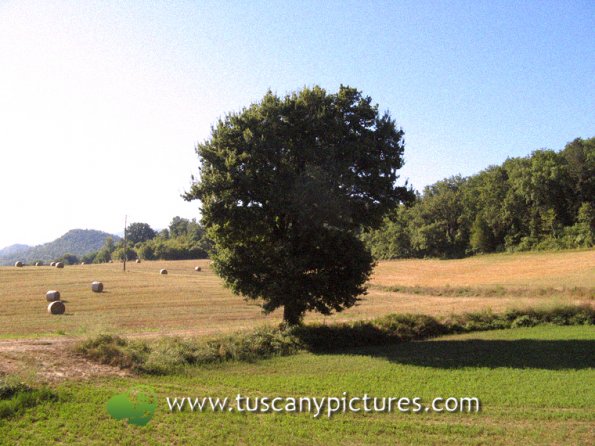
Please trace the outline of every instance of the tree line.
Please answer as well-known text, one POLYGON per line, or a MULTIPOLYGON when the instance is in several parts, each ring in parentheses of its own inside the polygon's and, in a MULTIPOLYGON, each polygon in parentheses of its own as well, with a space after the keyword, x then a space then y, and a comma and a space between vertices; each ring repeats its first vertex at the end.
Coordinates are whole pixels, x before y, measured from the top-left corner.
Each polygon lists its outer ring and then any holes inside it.
POLYGON ((172 220, 167 228, 157 232, 148 223, 135 222, 126 227, 126 248, 123 238, 116 241, 109 236, 99 250, 74 259, 70 253, 62 257, 68 263, 77 263, 81 261, 88 263, 104 263, 112 261, 133 260, 140 258, 148 260, 177 260, 207 258, 211 245, 205 234, 204 228, 194 219, 190 220, 176 216, 172 220))
POLYGON ((412 201, 398 205, 386 218, 381 228, 363 233, 362 238, 376 259, 437 257, 453 258, 480 253, 593 247, 595 238, 595 138, 585 139, 577 138, 558 152, 551 150, 537 150, 527 157, 508 158, 502 165, 491 166, 477 174, 467 177, 453 176, 426 187, 421 194, 417 193, 412 201))
MULTIPOLYGON (((363 232, 360 237, 376 259, 415 258, 433 257, 444 258, 457 258, 480 253, 515 251, 585 248, 595 246, 595 138, 585 139, 577 138, 560 151, 537 150, 527 157, 508 158, 502 165, 489 167, 477 174, 467 177, 457 175, 437 182, 411 194, 411 198, 389 212, 380 228, 363 232)), ((207 258, 213 250, 213 242, 209 239, 203 226, 195 218, 191 220, 175 216, 166 229, 157 232, 146 223, 132 223, 127 228, 127 259, 172 260, 207 258)), ((98 251, 79 257, 68 253, 59 259, 69 264, 80 262, 95 263, 124 260, 124 241, 109 237, 98 251)))

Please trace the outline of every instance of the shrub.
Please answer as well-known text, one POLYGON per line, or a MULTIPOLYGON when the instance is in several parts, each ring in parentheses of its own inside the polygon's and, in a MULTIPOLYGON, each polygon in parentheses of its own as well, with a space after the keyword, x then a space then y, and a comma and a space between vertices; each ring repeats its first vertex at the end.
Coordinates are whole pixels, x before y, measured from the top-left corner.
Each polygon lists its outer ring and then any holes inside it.
POLYGON ((68 253, 59 258, 58 257, 58 261, 63 263, 67 265, 74 265, 80 263, 80 261, 79 257, 73 254, 68 253))
POLYGON ((421 339, 438 336, 447 333, 446 327, 431 316, 416 314, 406 314, 402 315, 396 314, 391 314, 375 321, 375 325, 384 331, 387 331, 390 337, 400 340, 406 340, 421 339))
POLYGON ((173 372, 185 366, 221 362, 233 360, 250 361, 276 356, 283 356, 295 353, 302 348, 299 340, 286 331, 270 328, 261 328, 249 333, 239 333, 218 339, 204 340, 186 340, 178 338, 163 338, 158 341, 149 343, 142 341, 130 342, 118 336, 104 335, 85 341, 76 347, 77 352, 87 358, 100 363, 111 365, 151 374, 165 374, 173 372))
POLYGON ((77 346, 76 351, 85 357, 100 363, 115 366, 122 368, 135 368, 146 361, 146 356, 148 352, 145 344, 141 342, 137 342, 131 343, 121 337, 103 334, 93 339, 87 340, 77 346))
POLYGON ((20 414, 26 409, 40 404, 45 401, 57 401, 57 396, 53 392, 46 388, 36 389, 32 388, 25 384, 20 382, 11 382, 0 378, 0 420, 12 417, 20 414))
POLYGON ((140 371, 151 374, 165 374, 174 370, 185 364, 193 364, 196 356, 197 347, 188 342, 178 338, 166 338, 151 346, 147 353, 146 360, 137 367, 140 371))
POLYGON ((522 315, 524 316, 520 316, 513 321, 510 328, 526 327, 530 327, 534 326, 538 324, 538 321, 534 318, 528 315, 522 315))
POLYGON ((595 324, 595 309, 589 306, 560 306, 552 308, 538 309, 510 310, 502 314, 495 314, 487 311, 451 316, 440 321, 430 316, 417 314, 391 314, 375 320, 327 325, 316 324, 297 326, 286 329, 264 327, 252 331, 203 340, 172 338, 164 338, 157 341, 128 341, 118 336, 104 335, 83 342, 76 347, 77 351, 85 357, 98 362, 150 374, 165 374, 172 373, 186 366, 235 361, 253 361, 278 356, 292 355, 301 350, 316 352, 330 352, 348 348, 390 344, 413 340, 419 340, 454 333, 532 326, 545 323, 561 325, 595 324))
POLYGON ((0 400, 8 399, 12 397, 16 394, 20 392, 27 392, 33 390, 29 386, 24 383, 20 382, 11 382, 4 379, 0 379, 0 400))
POLYGON ((291 333, 295 336, 306 349, 310 351, 331 351, 343 348, 382 344, 387 343, 390 339, 388 333, 375 326, 370 322, 361 321, 349 324, 321 325, 317 324, 294 327, 290 329, 291 333))
POLYGON ((81 257, 81 261, 87 263, 85 264, 90 264, 95 262, 95 257, 96 259, 97 252, 92 252, 87 254, 86 254, 81 257))

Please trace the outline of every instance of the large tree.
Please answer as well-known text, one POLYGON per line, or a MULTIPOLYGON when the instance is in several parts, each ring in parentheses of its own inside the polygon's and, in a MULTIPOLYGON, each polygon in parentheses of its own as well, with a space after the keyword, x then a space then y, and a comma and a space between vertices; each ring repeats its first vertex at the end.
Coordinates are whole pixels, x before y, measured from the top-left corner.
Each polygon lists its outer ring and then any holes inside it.
POLYGON ((197 146, 200 165, 200 177, 185 196, 187 200, 199 199, 202 203, 202 222, 214 244, 213 264, 216 271, 234 292, 253 299, 261 299, 266 313, 284 306, 284 322, 288 325, 299 324, 305 312, 312 310, 327 314, 353 306, 363 292, 373 266, 372 256, 357 236, 361 230, 378 226, 386 213, 411 195, 405 186, 396 186, 397 170, 403 166, 403 131, 397 127, 388 112, 381 114, 370 98, 353 88, 341 86, 337 94, 330 94, 320 87, 308 88, 284 97, 268 92, 262 100, 236 113, 231 113, 218 121, 209 139, 197 146))
POLYGON ((144 242, 152 239, 156 236, 156 232, 146 223, 135 222, 130 224, 126 229, 127 233, 127 239, 133 244, 144 242))

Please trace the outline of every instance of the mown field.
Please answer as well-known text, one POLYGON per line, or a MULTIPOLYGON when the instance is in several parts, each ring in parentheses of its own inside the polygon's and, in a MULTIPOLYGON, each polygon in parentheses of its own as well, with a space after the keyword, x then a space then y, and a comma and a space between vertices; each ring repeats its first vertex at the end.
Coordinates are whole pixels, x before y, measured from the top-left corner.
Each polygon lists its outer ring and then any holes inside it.
POLYGON ((585 445, 593 443, 595 422, 595 370, 595 332, 592 326, 539 326, 535 327, 467 334, 381 347, 352 349, 338 353, 321 355, 308 353, 250 363, 235 363, 189 368, 183 373, 166 376, 107 377, 90 382, 65 381, 52 387, 53 397, 15 415, 0 419, 0 444, 37 445, 41 444, 140 445, 182 444, 303 445, 415 444, 456 445, 585 445), (420 413, 338 414, 316 418, 309 414, 264 414, 196 412, 170 413, 165 397, 194 396, 234 397, 238 393, 247 396, 341 396, 344 391, 353 396, 368 394, 373 396, 420 397, 426 402, 434 398, 473 396, 481 399, 481 411, 477 413, 420 413), (151 386, 158 395, 158 405, 152 420, 144 428, 111 418, 105 409, 107 401, 114 395, 140 384, 151 386))
MULTIPOLYGON (((264 316, 257 302, 244 300, 228 291, 210 268, 207 260, 187 261, 128 263, 127 272, 123 273, 121 264, 112 264, 68 266, 61 270, 48 266, 0 267, 0 338, 63 336, 86 336, 101 333, 140 334, 212 334, 246 329, 263 324, 276 325, 282 320, 280 312, 264 316), (68 312, 60 317, 47 315, 45 293, 51 289, 60 290, 68 312), (95 280, 103 281, 106 290, 101 294, 91 293, 90 283, 95 280), (159 274, 160 268, 166 268, 170 274, 164 276, 159 274), (201 272, 194 272, 195 265, 203 267, 201 272)), ((371 280, 368 294, 363 296, 359 305, 340 314, 325 318, 315 315, 307 316, 306 321, 335 321, 368 319, 389 313, 423 313, 433 315, 443 315, 488 309, 499 311, 512 307, 536 306, 540 305, 593 303, 595 292, 595 250, 587 251, 488 255, 459 260, 404 260, 379 262, 371 280)))

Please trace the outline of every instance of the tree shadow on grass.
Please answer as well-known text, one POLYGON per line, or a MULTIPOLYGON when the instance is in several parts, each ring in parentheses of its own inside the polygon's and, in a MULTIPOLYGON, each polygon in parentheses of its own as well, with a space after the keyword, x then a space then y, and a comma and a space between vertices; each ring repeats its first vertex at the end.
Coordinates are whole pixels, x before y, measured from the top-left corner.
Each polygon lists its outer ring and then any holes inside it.
POLYGON ((455 369, 469 367, 507 368, 525 368, 554 370, 595 368, 595 341, 589 340, 533 340, 529 339, 515 340, 474 340, 443 340, 408 342, 387 346, 350 349, 348 353, 385 358, 393 363, 448 369, 455 369))

